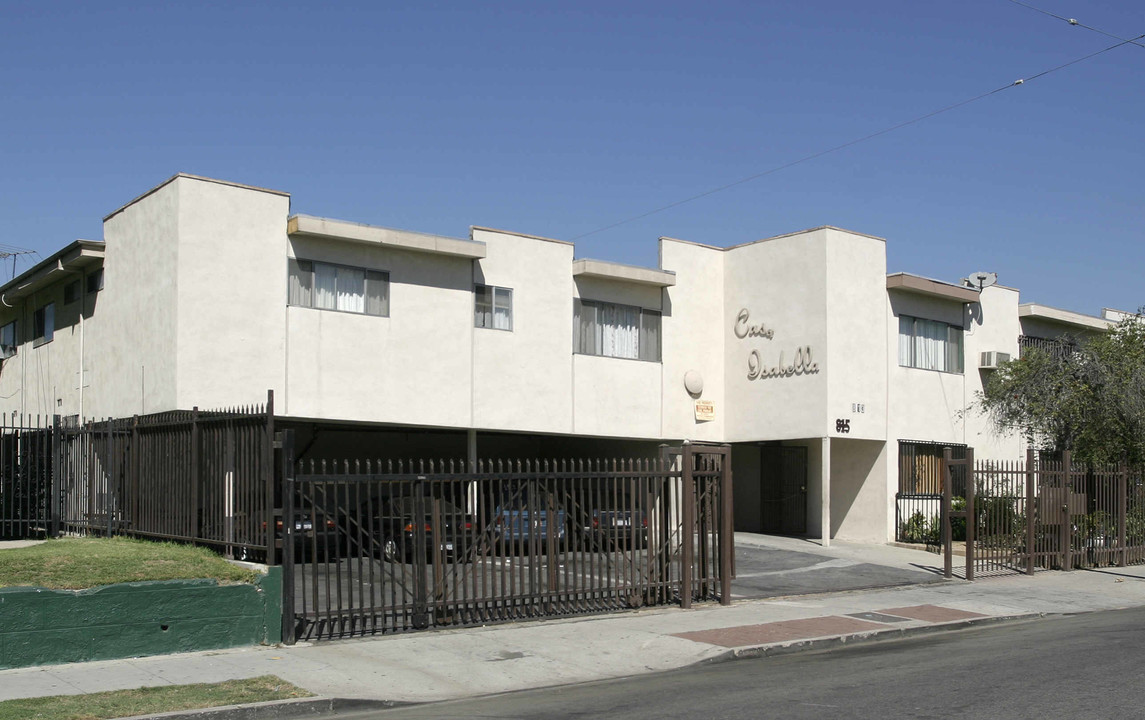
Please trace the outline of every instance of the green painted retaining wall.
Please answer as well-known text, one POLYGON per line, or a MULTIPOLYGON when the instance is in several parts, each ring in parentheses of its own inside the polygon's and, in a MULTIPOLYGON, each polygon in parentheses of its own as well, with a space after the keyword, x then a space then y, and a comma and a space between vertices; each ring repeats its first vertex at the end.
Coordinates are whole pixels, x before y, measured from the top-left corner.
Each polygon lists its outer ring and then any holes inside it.
POLYGON ((185 580, 127 583, 75 591, 22 587, 0 588, 0 669, 70 662, 113 659, 281 642, 281 568, 271 566, 256 584, 218 585, 215 580, 185 580))

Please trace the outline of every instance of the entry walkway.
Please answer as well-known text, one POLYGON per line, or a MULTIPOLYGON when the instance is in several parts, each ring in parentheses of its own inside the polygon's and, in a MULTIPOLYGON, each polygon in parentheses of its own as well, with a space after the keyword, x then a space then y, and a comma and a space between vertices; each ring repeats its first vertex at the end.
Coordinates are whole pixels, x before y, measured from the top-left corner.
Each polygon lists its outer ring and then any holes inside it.
POLYGON ((732 599, 761 598, 878 588, 940 582, 942 558, 938 555, 899 547, 855 544, 837 541, 824 548, 816 540, 736 532, 736 576, 732 584, 732 599))
MULTIPOLYGON (((853 590, 814 595, 736 601, 732 606, 698 605, 691 610, 657 608, 603 616, 471 628, 282 647, 265 647, 0 671, 0 699, 223 680, 273 673, 325 697, 391 701, 430 701, 636 675, 743 656, 762 655, 856 642, 900 637, 912 633, 1023 618, 1145 605, 1145 566, 1132 568, 991 578, 971 583, 955 580, 872 590, 853 590)), ((841 544, 809 553, 830 560, 848 560, 917 572, 924 581, 938 556, 913 550, 841 544)), ((797 543, 802 541, 764 538, 758 542, 797 543)))

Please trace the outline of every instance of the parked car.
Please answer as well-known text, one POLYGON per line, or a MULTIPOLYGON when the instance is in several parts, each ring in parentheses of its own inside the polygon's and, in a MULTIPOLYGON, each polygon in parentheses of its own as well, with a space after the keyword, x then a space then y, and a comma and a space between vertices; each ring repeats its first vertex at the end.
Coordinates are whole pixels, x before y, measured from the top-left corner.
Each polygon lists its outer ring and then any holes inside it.
POLYGON ((434 551, 433 544, 436 538, 443 556, 461 560, 466 558, 473 526, 473 517, 448 500, 428 498, 418 499, 406 496, 375 498, 371 503, 374 514, 369 524, 365 550, 367 554, 392 562, 409 562, 418 557, 419 525, 423 534, 424 550, 427 560, 432 559, 434 551), (441 516, 441 526, 435 528, 434 523, 435 505, 441 516))
MULTIPOLYGON (((314 518, 309 510, 299 509, 294 512, 294 561, 313 562, 320 562, 341 556, 340 548, 344 546, 333 518, 317 513, 314 518), (313 521, 317 518, 317 527, 313 521)), ((237 547, 234 552, 237 560, 262 563, 266 563, 266 550, 260 547, 237 547)), ((276 547, 281 548, 284 535, 284 525, 281 517, 275 524, 276 547)), ((265 530, 267 521, 263 521, 260 526, 265 530)))
POLYGON ((598 548, 606 550, 615 548, 644 547, 647 542, 647 518, 643 511, 629 507, 619 508, 597 508, 590 511, 589 526, 585 528, 583 537, 588 545, 594 549, 598 548))
POLYGON ((492 515, 492 544, 490 549, 495 552, 543 551, 552 535, 558 546, 563 546, 566 539, 567 513, 563 505, 548 493, 535 487, 507 485, 501 488, 492 515))

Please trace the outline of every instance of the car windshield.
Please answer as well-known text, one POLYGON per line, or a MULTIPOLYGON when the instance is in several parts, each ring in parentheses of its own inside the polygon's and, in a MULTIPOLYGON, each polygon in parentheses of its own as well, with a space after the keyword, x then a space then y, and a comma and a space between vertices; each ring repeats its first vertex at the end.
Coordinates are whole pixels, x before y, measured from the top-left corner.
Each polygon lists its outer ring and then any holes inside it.
MULTIPOLYGON (((408 516, 415 515, 417 508, 417 499, 412 497, 402 497, 384 500, 382 506, 386 512, 397 515, 408 516)), ((464 511, 451 502, 444 500, 439 500, 441 513, 446 516, 464 514, 464 511)), ((432 513, 434 508, 434 498, 423 498, 423 510, 425 514, 432 513)))

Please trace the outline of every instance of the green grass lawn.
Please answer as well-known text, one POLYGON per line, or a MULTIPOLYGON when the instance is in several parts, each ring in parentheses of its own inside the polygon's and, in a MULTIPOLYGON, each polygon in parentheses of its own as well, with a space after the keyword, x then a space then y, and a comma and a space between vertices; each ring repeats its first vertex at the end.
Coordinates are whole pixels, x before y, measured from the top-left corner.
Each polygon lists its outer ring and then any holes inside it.
POLYGON ((157 713, 296 698, 311 697, 312 694, 277 677, 268 675, 244 680, 235 680, 219 683, 153 687, 78 695, 68 695, 12 700, 0 702, 0 720, 104 720, 157 713))
POLYGON ((61 538, 25 548, 0 550, 0 587, 21 586, 34 586, 52 589, 80 589, 125 582, 206 578, 213 578, 222 583, 250 583, 255 581, 258 573, 231 564, 206 548, 122 538, 61 538))

